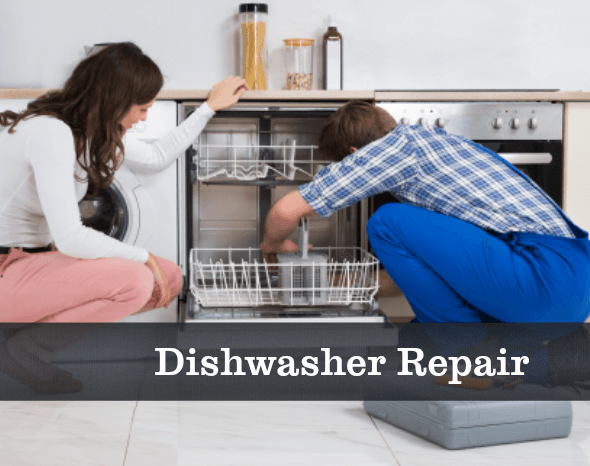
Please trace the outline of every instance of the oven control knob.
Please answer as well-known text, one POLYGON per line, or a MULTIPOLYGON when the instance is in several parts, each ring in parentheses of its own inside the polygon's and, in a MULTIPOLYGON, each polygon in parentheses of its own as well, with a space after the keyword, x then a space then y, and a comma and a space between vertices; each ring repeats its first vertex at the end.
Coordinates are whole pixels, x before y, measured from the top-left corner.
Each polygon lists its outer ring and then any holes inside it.
POLYGON ((520 122, 519 118, 515 118, 510 121, 510 127, 513 129, 519 129, 520 127, 520 122))
POLYGON ((423 126, 428 125, 428 121, 427 118, 421 117, 423 118, 419 118, 418 123, 423 126))
POLYGON ((438 118, 436 121, 436 125, 440 128, 444 128, 444 127, 446 124, 446 120, 442 118, 438 118))
POLYGON ((503 122, 501 118, 495 118, 492 123, 492 127, 495 129, 501 129, 503 125, 503 122))
POLYGON ((538 120, 535 118, 530 118, 528 122, 528 127, 531 129, 536 129, 538 126, 538 120))
POLYGON ((400 124, 409 125, 410 123, 410 119, 406 117, 402 117, 404 118, 401 118, 400 122, 402 123, 400 124))

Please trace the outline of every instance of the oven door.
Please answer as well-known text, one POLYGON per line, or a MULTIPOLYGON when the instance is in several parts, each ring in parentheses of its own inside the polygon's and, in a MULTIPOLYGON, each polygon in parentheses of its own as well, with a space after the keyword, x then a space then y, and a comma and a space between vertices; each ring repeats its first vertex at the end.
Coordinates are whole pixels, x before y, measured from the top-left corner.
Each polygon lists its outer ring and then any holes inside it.
POLYGON ((563 153, 563 144, 559 141, 474 141, 497 153, 525 174, 533 181, 561 207, 563 200, 563 176, 564 172, 563 153))
MULTIPOLYGON (((559 141, 480 141, 475 142, 495 152, 509 162, 526 175, 544 191, 558 206, 562 207, 563 197, 563 176, 564 172, 563 149, 563 143, 559 141)), ((372 197, 369 202, 369 210, 370 216, 382 205, 392 202, 399 202, 391 193, 384 193, 372 197)))

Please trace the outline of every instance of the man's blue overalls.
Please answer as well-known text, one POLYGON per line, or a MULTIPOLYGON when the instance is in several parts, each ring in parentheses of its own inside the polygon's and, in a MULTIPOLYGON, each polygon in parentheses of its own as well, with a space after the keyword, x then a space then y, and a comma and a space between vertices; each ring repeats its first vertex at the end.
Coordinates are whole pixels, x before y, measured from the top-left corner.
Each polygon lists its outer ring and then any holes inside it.
MULTIPOLYGON (((572 323, 584 322, 590 313, 590 243, 587 233, 576 226, 561 212, 576 237, 566 238, 530 233, 515 232, 502 234, 486 231, 465 221, 410 205, 393 203, 382 206, 370 219, 367 228, 371 246, 388 273, 404 293, 420 323, 437 322, 457 322, 476 323, 488 321, 527 323, 531 322, 572 323)), ((476 325, 466 336, 463 331, 461 341, 453 340, 448 331, 438 337, 430 335, 450 355, 479 342, 487 335, 487 328, 476 325)), ((550 340, 565 336, 578 326, 543 326, 543 339, 550 340)), ((546 368, 540 367, 528 374, 539 381, 543 380, 546 368)), ((485 150, 531 182, 523 173, 493 152, 485 150)))

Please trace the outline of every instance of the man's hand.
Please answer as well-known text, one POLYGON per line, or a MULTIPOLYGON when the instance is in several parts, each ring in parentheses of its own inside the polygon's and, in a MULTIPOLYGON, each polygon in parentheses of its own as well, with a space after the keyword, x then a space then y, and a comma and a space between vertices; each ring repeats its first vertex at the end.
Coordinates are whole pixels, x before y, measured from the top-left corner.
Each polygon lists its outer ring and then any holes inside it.
MULTIPOLYGON (((277 257, 277 253, 292 253, 297 252, 299 248, 297 244, 290 240, 284 240, 283 242, 276 245, 269 244, 264 242, 260 244, 260 249, 262 253, 262 258, 269 264, 274 264, 278 262, 277 257)), ((312 249, 313 245, 309 243, 308 247, 308 251, 312 249)))
POLYGON ((298 245, 291 241, 286 239, 297 227, 299 223, 299 219, 303 216, 311 217, 317 215, 302 197, 297 190, 289 193, 284 196, 275 203, 268 214, 265 220, 265 230, 263 241, 260 246, 263 257, 268 263, 276 263, 276 254, 287 252, 298 252, 298 245))

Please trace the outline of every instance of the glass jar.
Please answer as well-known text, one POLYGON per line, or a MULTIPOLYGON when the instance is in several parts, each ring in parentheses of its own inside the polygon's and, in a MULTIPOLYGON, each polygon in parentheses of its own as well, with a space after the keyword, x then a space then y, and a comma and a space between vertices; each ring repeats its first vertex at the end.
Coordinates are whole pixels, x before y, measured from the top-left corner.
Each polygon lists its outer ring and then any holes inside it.
POLYGON ((291 39, 284 39, 286 51, 285 49, 287 76, 287 89, 292 90, 312 90, 313 64, 313 47, 314 39, 291 39))
POLYGON ((267 4, 241 4, 239 7, 239 17, 241 33, 240 36, 240 59, 241 67, 240 74, 246 81, 251 90, 265 90, 267 86, 267 53, 266 40, 268 8, 267 4))

